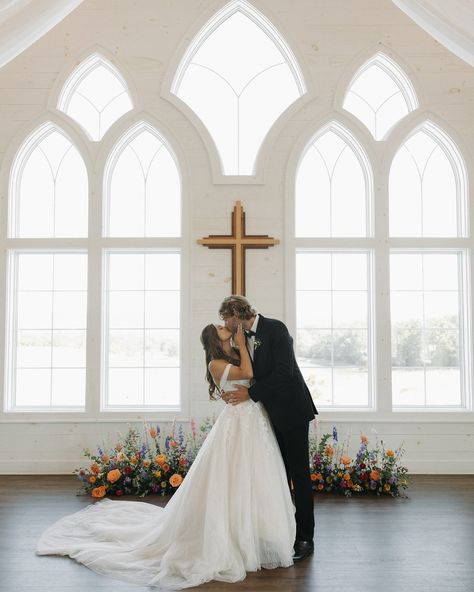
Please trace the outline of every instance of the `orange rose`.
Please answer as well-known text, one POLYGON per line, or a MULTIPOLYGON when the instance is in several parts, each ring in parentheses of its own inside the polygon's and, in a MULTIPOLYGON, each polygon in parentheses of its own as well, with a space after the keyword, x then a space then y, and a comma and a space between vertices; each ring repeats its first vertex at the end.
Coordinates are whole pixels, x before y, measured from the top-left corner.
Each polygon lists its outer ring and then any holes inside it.
POLYGON ((91 464, 90 468, 92 473, 96 474, 96 475, 100 473, 100 466, 95 462, 91 464))
POLYGON ((169 482, 172 486, 173 487, 177 487, 182 483, 183 479, 184 478, 180 475, 178 474, 174 474, 170 477, 169 482))
POLYGON ((324 454, 328 456, 333 456, 334 452, 333 446, 327 445, 324 450, 324 454))
POLYGON ((361 441, 363 444, 367 444, 368 442, 368 437, 364 435, 361 435, 361 441))
POLYGON ((311 475, 311 479, 312 481, 316 481, 317 479, 317 475, 313 473, 311 475))
POLYGON ((94 476, 90 476, 89 478, 89 482, 92 484, 96 482, 96 477, 94 476))
POLYGON ((93 498, 101 498, 105 496, 106 492, 106 487, 104 486, 100 486, 98 487, 93 489, 91 493, 93 498))
POLYGON ((390 457, 393 457, 394 455, 394 451, 390 449, 389 449, 386 451, 386 455, 390 457))
POLYGON ((122 474, 119 469, 115 469, 110 471, 109 471, 107 475, 107 479, 110 483, 114 483, 119 480, 122 474))
POLYGON ((320 480, 323 478, 321 473, 316 473, 316 477, 319 481, 320 480))
POLYGON ((167 472, 171 469, 170 468, 169 464, 165 463, 162 466, 162 468, 164 472, 167 472))
POLYGON ((372 470, 370 474, 370 478, 374 481, 375 481, 379 480, 380 475, 379 471, 375 470, 372 470))
POLYGON ((166 455, 162 454, 160 454, 155 457, 155 462, 160 465, 163 465, 166 461, 166 455))
POLYGON ((343 478, 345 481, 349 481, 350 479, 350 475, 347 473, 346 472, 343 476, 343 478))
POLYGON ((146 469, 147 468, 150 466, 151 462, 150 460, 146 459, 143 461, 143 465, 146 469))
POLYGON ((343 455, 341 459, 341 460, 344 465, 348 465, 352 462, 351 461, 350 457, 343 455))
POLYGON ((157 430, 154 428, 152 426, 149 430, 150 435, 153 439, 157 437, 157 430))
POLYGON ((181 457, 179 460, 179 465, 181 466, 185 466, 187 464, 187 460, 185 458, 181 457))

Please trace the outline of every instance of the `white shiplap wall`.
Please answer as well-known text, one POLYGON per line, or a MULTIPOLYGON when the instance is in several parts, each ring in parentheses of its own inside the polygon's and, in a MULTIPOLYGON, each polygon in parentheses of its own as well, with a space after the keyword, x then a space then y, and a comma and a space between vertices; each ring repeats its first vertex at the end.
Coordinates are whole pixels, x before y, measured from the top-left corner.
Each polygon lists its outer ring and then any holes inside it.
MULTIPOLYGON (((204 324, 216 321, 218 304, 230 291, 230 253, 198 247, 195 240, 211 233, 227 233, 230 229, 230 213, 236 199, 241 200, 247 213, 247 232, 281 237, 283 244, 267 251, 251 251, 247 256, 247 294, 261 313, 285 320, 294 333, 291 253, 291 214, 292 182, 299 153, 311 135, 334 116, 355 132, 373 161, 377 212, 382 218, 387 199, 387 171, 395 150, 413 125, 429 116, 450 133, 462 150, 472 179, 474 171, 473 153, 474 129, 474 70, 446 50, 415 25, 388 0, 255 0, 253 4, 273 22, 291 46, 302 68, 309 92, 287 110, 271 131, 261 151, 256 178, 227 179, 220 176, 217 156, 207 133, 189 110, 167 92, 177 65, 193 35, 224 2, 205 0, 86 0, 78 9, 20 56, 0 70, 0 136, 1 248, 5 249, 7 185, 10 163, 19 144, 40 122, 50 119, 64 126, 85 158, 91 185, 91 226, 98 238, 100 209, 97 200, 101 190, 101 175, 107 154, 119 136, 133 123, 145 117, 167 137, 180 161, 184 185, 185 237, 182 245, 187 261, 183 274, 184 303, 183 392, 183 420, 219 413, 222 403, 209 403, 204 378, 204 359, 198 336, 204 324), (363 126, 340 108, 347 83, 360 64, 377 50, 384 50, 403 66, 415 85, 422 108, 404 120, 385 143, 374 143, 363 126), (54 109, 61 86, 74 66, 96 49, 116 64, 128 82, 136 108, 110 129, 100 146, 87 141, 80 128, 54 109)), ((405 441, 405 463, 412 472, 445 473, 474 473, 474 413, 391 413, 389 402, 389 366, 381 364, 377 383, 379 410, 373 413, 323 413, 320 417, 320 432, 336 423, 342 435, 352 431, 354 448, 361 432, 373 437, 373 427, 390 448, 405 441)), ((0 412, 0 473, 67 473, 81 463, 81 449, 101 444, 106 433, 113 443, 117 431, 125 432, 127 421, 141 420, 137 415, 100 417, 93 411, 98 399, 99 372, 97 360, 87 380, 93 404, 84 415, 12 416, 0 412)), ((377 308, 377 325, 386 325, 387 313, 383 290, 376 295, 383 305, 377 308)), ((380 355, 389 353, 389 334, 381 334, 376 346, 380 355)), ((98 332, 100 314, 90 310, 89 322, 92 330, 98 332)), ((5 271, 3 258, 0 262, 0 290, 4 293, 5 271)), ((88 359, 97 359, 99 339, 95 339, 88 359)), ((3 336, 0 341, 0 358, 3 369, 3 336)), ((148 416, 161 422, 171 417, 148 416)), ((0 314, 0 333, 2 337, 4 319, 0 314)))

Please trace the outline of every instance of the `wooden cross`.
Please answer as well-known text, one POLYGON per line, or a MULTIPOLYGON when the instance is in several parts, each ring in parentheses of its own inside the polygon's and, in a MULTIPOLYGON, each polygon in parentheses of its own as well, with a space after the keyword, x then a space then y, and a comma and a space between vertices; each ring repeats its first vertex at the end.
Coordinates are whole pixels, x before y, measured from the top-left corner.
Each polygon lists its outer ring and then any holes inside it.
POLYGON ((206 246, 211 249, 232 249, 232 294, 236 294, 245 295, 245 251, 248 249, 264 249, 279 244, 279 240, 267 235, 246 235, 245 228, 245 214, 240 201, 237 201, 232 214, 232 235, 211 235, 197 241, 200 244, 206 246))

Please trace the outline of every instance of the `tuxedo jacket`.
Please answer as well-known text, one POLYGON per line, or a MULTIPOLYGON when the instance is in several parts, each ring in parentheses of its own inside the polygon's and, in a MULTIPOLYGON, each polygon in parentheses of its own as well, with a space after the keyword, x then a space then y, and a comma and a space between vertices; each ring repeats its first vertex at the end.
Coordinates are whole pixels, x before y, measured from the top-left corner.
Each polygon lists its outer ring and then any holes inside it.
POLYGON ((295 359, 293 347, 293 340, 288 331, 287 327, 281 321, 267 318, 260 315, 255 336, 253 371, 255 383, 249 388, 249 395, 255 402, 260 401, 264 406, 274 426, 281 431, 287 430, 303 424, 312 420, 317 412, 310 393, 295 359))

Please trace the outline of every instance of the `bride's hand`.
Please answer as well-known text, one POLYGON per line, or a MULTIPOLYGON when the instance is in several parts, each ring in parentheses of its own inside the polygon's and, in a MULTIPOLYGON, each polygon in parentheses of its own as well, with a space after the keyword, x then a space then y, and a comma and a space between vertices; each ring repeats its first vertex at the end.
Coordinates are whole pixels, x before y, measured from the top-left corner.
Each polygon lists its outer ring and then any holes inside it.
POLYGON ((238 323, 237 330, 233 337, 235 343, 237 347, 246 347, 246 337, 243 330, 242 323, 238 323))

